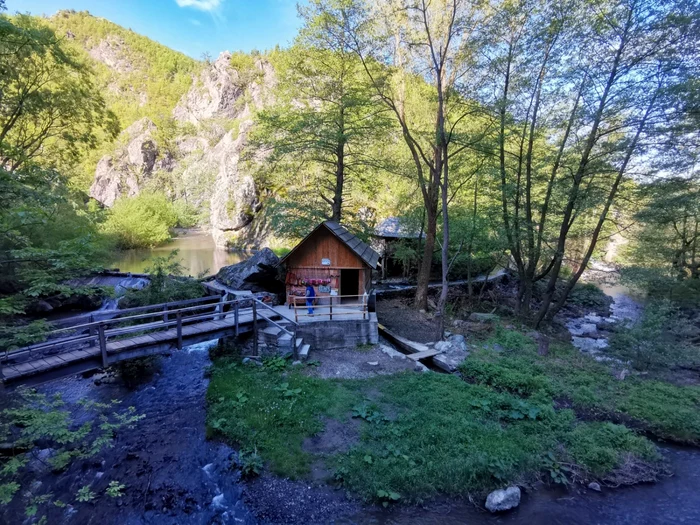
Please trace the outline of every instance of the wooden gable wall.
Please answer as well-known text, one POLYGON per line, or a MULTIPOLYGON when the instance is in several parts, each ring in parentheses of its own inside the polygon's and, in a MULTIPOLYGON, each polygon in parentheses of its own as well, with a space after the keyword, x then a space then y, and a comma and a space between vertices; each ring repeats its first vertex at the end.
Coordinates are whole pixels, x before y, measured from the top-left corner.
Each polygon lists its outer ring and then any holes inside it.
POLYGON ((299 245, 294 253, 290 255, 286 262, 288 268, 334 268, 361 269, 367 266, 359 257, 334 235, 324 227, 321 227, 308 238, 303 244, 299 245), (330 259, 330 266, 323 266, 321 263, 324 258, 330 259))

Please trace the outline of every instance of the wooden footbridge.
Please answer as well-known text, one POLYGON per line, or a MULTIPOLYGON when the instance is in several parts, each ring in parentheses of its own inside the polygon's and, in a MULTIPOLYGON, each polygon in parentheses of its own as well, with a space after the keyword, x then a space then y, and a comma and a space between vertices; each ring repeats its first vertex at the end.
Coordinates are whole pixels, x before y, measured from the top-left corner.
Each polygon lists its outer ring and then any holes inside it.
POLYGON ((253 331, 257 353, 258 328, 274 328, 279 346, 288 345, 295 354, 302 344, 296 336, 298 325, 293 321, 284 318, 272 307, 251 296, 227 301, 227 294, 120 310, 103 310, 95 312, 86 320, 85 316, 60 320, 61 327, 48 332, 46 342, 8 351, 0 356, 0 378, 4 384, 35 384, 59 377, 101 368, 129 359, 164 353, 190 345, 226 336, 234 336, 253 331))

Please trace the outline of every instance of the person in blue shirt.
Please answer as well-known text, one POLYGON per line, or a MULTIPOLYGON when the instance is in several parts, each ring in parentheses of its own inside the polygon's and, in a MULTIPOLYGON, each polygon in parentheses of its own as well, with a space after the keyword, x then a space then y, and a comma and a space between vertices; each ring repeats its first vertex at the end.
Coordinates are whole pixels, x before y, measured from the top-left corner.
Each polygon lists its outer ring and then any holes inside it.
POLYGON ((316 294, 313 285, 307 284, 305 295, 306 297, 306 305, 308 309, 308 314, 313 316, 314 312, 313 305, 316 294))

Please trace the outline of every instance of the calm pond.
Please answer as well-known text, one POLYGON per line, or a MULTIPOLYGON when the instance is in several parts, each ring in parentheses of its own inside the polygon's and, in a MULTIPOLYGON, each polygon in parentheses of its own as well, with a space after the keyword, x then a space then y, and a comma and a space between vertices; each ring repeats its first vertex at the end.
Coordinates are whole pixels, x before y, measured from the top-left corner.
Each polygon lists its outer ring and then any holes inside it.
POLYGON ((149 267, 155 257, 166 257, 174 250, 178 250, 178 258, 188 274, 196 277, 203 273, 207 275, 215 274, 221 267, 230 265, 240 262, 249 256, 244 252, 232 252, 216 246, 212 237, 208 232, 201 230, 185 230, 179 232, 178 236, 171 242, 164 245, 149 249, 134 249, 117 252, 109 266, 116 268, 123 272, 142 273, 149 267))

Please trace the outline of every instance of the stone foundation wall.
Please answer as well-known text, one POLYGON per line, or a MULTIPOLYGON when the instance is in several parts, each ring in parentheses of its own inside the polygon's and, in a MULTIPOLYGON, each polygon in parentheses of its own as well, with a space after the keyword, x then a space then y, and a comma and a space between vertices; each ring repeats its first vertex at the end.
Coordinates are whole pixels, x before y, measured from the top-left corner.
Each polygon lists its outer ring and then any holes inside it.
POLYGON ((312 352, 316 349, 330 349, 354 347, 361 344, 378 344, 378 325, 376 314, 370 314, 370 318, 366 320, 353 320, 323 321, 300 324, 297 334, 298 337, 302 337, 305 344, 309 344, 312 352))

